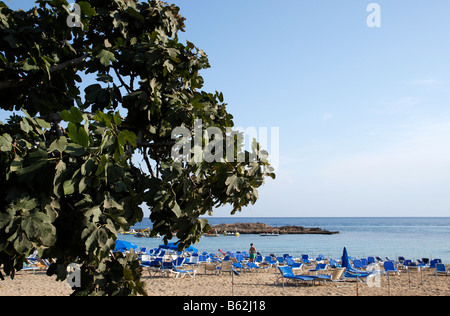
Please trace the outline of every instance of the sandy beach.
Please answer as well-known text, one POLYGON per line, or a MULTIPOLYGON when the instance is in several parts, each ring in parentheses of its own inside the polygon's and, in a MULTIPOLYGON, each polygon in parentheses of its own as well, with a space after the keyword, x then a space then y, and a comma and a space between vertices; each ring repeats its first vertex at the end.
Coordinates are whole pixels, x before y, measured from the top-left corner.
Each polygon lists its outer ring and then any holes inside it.
MULTIPOLYGON (((359 296, 389 296, 387 275, 381 277, 379 286, 371 287, 363 283, 359 283, 357 288, 356 282, 340 282, 336 284, 328 282, 324 285, 321 281, 315 285, 297 284, 285 284, 284 289, 281 283, 277 282, 279 273, 273 268, 266 272, 247 272, 234 277, 234 292, 236 296, 357 296, 357 290, 359 296)), ((146 285, 147 293, 151 296, 229 296, 233 295, 232 280, 231 274, 215 275, 210 273, 205 275, 203 267, 198 267, 194 286, 194 279, 188 276, 179 278, 156 276, 150 277, 147 271, 143 271, 143 279, 146 285)), ((22 272, 13 280, 8 278, 0 282, 0 296, 67 296, 71 294, 71 289, 63 282, 56 282, 53 278, 46 276, 44 271, 34 272, 22 272)), ((391 296, 450 296, 450 276, 441 275, 436 279, 433 270, 424 270, 422 284, 420 272, 411 271, 411 284, 410 286, 408 272, 403 271, 398 275, 390 275, 391 296)))

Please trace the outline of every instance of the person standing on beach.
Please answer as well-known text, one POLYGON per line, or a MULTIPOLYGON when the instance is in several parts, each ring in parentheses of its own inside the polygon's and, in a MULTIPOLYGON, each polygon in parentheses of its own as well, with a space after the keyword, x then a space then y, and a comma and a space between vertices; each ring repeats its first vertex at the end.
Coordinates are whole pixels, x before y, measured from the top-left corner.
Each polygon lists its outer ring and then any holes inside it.
POLYGON ((250 262, 254 263, 255 262, 256 254, 257 253, 256 249, 253 245, 253 242, 252 244, 251 242, 249 251, 250 255, 250 262))

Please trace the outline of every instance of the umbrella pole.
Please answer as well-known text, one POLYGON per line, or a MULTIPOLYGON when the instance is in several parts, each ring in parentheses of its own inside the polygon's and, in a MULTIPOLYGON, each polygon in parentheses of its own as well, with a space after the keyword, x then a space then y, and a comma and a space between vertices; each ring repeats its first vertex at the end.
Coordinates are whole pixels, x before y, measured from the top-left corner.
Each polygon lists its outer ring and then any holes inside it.
POLYGON ((359 284, 359 279, 357 276, 356 285, 356 296, 359 296, 359 287, 358 282, 359 284))
POLYGON ((387 272, 388 276, 388 284, 389 296, 391 296, 390 280, 390 276, 389 272, 387 272))
POLYGON ((235 292, 234 289, 234 285, 235 287, 234 282, 234 272, 232 271, 231 275, 232 273, 232 296, 234 297, 235 292))
POLYGON ((408 267, 409 281, 409 289, 411 289, 411 275, 410 270, 408 267))
POLYGON ((421 277, 421 285, 423 285, 423 271, 422 267, 420 267, 421 277))

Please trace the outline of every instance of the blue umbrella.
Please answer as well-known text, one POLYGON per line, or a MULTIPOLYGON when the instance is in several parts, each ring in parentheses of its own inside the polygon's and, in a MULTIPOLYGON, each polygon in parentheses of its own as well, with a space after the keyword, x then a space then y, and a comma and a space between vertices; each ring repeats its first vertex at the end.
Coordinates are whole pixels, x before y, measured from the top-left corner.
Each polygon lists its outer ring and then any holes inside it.
POLYGON ((342 259, 342 267, 344 267, 346 268, 346 272, 344 273, 351 273, 355 276, 364 277, 366 277, 372 273, 370 272, 362 271, 354 268, 351 266, 346 248, 344 247, 342 259))
POLYGON ((351 269, 351 267, 348 256, 346 247, 344 247, 342 259, 342 267, 344 267, 348 269, 351 269))
MULTIPOLYGON (((161 249, 166 249, 171 250, 178 251, 178 243, 180 242, 176 242, 174 243, 168 243, 167 245, 163 244, 158 247, 161 249)), ((195 248, 191 246, 190 246, 184 251, 191 252, 198 252, 198 249, 195 248)))
POLYGON ((198 252, 198 249, 194 247, 190 246, 184 251, 191 252, 198 252))
POLYGON ((127 251, 131 249, 137 249, 138 247, 138 246, 129 242, 121 240, 116 240, 115 245, 115 251, 127 251))
POLYGON ((177 251, 178 249, 178 242, 174 243, 168 243, 167 245, 163 244, 158 247, 161 249, 175 250, 177 251))

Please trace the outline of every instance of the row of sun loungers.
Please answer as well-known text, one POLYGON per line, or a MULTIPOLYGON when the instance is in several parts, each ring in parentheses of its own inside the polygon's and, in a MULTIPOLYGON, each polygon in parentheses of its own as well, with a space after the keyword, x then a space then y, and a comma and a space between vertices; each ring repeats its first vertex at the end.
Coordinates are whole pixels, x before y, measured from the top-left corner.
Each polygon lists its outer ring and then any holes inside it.
MULTIPOLYGON (((421 260, 413 262, 409 260, 396 261, 388 260, 383 261, 380 257, 357 258, 351 258, 352 268, 342 268, 340 260, 326 259, 322 254, 312 259, 307 255, 303 255, 299 258, 294 258, 288 254, 277 257, 273 255, 263 257, 259 252, 254 263, 248 261, 248 255, 244 252, 230 252, 219 256, 205 252, 201 254, 191 254, 187 257, 180 257, 176 260, 168 260, 161 257, 153 257, 152 261, 146 260, 152 256, 143 256, 143 267, 149 268, 149 273, 156 275, 182 277, 186 275, 194 276, 199 271, 205 274, 213 274, 230 273, 234 270, 241 273, 250 272, 267 271, 272 267, 278 268, 283 279, 314 283, 321 281, 323 282, 362 281, 377 273, 400 273, 400 270, 418 267, 422 269, 430 267, 434 268, 438 271, 448 275, 445 265, 440 265, 439 259, 432 260, 428 265, 421 260), (374 270, 374 266, 382 266, 382 270, 374 270), (300 271, 301 274, 294 274, 294 271, 300 271)), ((161 252, 159 255, 168 256, 161 252)))
MULTIPOLYGON (((299 258, 295 258, 287 254, 278 257, 273 255, 263 257, 259 252, 254 263, 248 261, 248 255, 244 252, 229 252, 221 256, 211 253, 192 253, 188 255, 177 253, 172 254, 160 249, 154 249, 150 251, 140 251, 141 266, 148 271, 150 278, 155 276, 181 278, 187 276, 193 278, 195 284, 195 276, 199 270, 205 274, 241 273, 267 271, 271 268, 277 269, 279 273, 277 281, 284 286, 286 281, 311 284, 331 282, 333 283, 350 281, 365 282, 374 275, 389 274, 400 274, 401 271, 413 269, 434 269, 434 275, 450 275, 450 272, 440 259, 429 260, 425 258, 414 261, 401 257, 396 261, 387 258, 383 261, 380 257, 357 258, 350 258, 351 265, 343 267, 340 259, 326 259, 321 254, 313 259, 307 255, 303 255, 299 258)), ((29 256, 28 265, 24 267, 23 271, 35 271, 49 266, 49 262, 41 259, 36 256, 29 256)))

